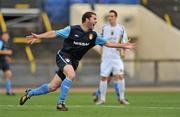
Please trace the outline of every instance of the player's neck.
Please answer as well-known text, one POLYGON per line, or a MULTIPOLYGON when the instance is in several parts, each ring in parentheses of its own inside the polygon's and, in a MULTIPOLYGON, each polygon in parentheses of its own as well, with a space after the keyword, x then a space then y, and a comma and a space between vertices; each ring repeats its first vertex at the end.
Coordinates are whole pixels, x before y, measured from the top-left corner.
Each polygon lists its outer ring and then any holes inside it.
POLYGON ((118 23, 114 22, 109 24, 113 27, 117 25, 117 24, 118 23))
POLYGON ((84 32, 88 32, 90 29, 84 24, 82 24, 81 27, 84 32))

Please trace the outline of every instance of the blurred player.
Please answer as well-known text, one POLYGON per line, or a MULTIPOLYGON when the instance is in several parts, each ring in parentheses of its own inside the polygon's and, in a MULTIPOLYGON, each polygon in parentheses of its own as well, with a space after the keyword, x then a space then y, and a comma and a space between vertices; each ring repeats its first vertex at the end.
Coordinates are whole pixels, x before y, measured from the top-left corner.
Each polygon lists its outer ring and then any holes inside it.
POLYGON ((7 44, 7 43, 9 39, 10 38, 8 33, 6 32, 5 32, 1 35, 0 42, 0 68, 3 72, 6 82, 5 84, 6 90, 6 95, 14 95, 14 93, 12 93, 11 87, 12 71, 10 69, 9 63, 8 59, 9 55, 12 55, 12 50, 8 49, 7 44))
MULTIPOLYGON (((96 104, 104 104, 106 100, 106 96, 107 84, 113 79, 114 86, 115 92, 116 92, 118 101, 122 104, 124 104, 126 105, 130 103, 125 99, 125 81, 123 76, 124 72, 124 66, 123 61, 121 57, 120 52, 121 50, 121 53, 124 57, 125 51, 125 49, 117 50, 119 49, 114 48, 110 48, 103 46, 102 55, 102 60, 100 70, 100 74, 101 78, 100 82, 99 87, 96 92, 96 93, 93 94, 94 102, 96 102, 96 104), (110 75, 112 72, 112 76, 110 75)), ((114 10, 110 10, 108 16, 108 18, 109 24, 105 25, 102 30, 103 30, 103 37, 109 41, 111 41, 119 43, 126 43, 128 42, 128 38, 126 33, 124 29, 121 25, 117 23, 117 12, 114 10)))
POLYGON ((134 44, 131 43, 127 44, 123 44, 105 41, 101 36, 94 31, 93 32, 94 27, 97 22, 96 14, 92 12, 86 12, 82 17, 82 24, 80 25, 68 26, 63 29, 62 29, 55 31, 51 31, 40 34, 36 34, 32 33, 32 35, 28 36, 28 43, 32 44, 39 39, 48 38, 52 38, 56 37, 61 36, 64 38, 63 46, 61 50, 59 50, 56 56, 56 62, 59 69, 56 73, 51 82, 47 84, 44 84, 38 88, 26 90, 26 94, 20 98, 20 105, 23 105, 30 97, 44 94, 52 92, 56 90, 60 87, 61 93, 57 103, 57 109, 61 111, 67 111, 68 109, 65 105, 65 98, 66 98, 70 88, 72 84, 72 82, 76 75, 75 70, 77 69, 79 61, 80 61, 83 56, 88 50, 96 45, 104 45, 109 47, 122 48, 130 48, 128 49, 134 48, 134 44))

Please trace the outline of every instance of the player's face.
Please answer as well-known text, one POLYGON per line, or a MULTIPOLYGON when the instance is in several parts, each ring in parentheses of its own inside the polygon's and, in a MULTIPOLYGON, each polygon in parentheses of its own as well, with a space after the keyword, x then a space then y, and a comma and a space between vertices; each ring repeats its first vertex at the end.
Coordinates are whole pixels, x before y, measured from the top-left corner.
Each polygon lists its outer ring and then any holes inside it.
POLYGON ((4 33, 2 36, 2 38, 5 40, 3 41, 8 41, 9 39, 9 34, 8 33, 4 33))
POLYGON ((114 13, 109 13, 108 16, 108 20, 110 24, 112 24, 116 23, 117 18, 114 13))
POLYGON ((97 23, 97 19, 96 15, 92 15, 89 19, 88 24, 88 28, 90 29, 94 29, 94 27, 96 24, 97 23))

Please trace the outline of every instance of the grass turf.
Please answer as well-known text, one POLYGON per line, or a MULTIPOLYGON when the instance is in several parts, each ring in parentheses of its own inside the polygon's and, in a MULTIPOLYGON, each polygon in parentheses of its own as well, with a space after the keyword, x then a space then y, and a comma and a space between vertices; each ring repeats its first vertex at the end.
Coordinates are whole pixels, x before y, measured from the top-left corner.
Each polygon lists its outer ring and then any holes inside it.
POLYGON ((108 93, 107 96, 107 100, 106 104, 102 105, 96 105, 92 103, 92 97, 91 93, 76 93, 70 92, 68 97, 66 103, 69 109, 69 111, 65 112, 61 112, 56 110, 56 103, 59 96, 59 94, 55 93, 53 93, 41 96, 33 97, 29 100, 28 100, 26 104, 22 106, 19 106, 19 101, 20 97, 24 94, 18 94, 15 96, 7 96, 3 94, 0 94, 0 117, 59 117, 114 117, 179 117, 180 115, 180 92, 127 92, 127 97, 131 104, 126 106, 118 104, 114 93, 108 93))

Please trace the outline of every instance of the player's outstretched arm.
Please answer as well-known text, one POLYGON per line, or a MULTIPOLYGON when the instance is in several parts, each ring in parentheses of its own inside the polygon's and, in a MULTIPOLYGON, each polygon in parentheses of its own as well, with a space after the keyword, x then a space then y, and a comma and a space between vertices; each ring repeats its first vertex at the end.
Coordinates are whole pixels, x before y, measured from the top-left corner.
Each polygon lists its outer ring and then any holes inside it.
POLYGON ((52 38, 56 37, 56 35, 55 31, 50 31, 48 32, 47 32, 40 34, 31 33, 31 35, 27 36, 26 37, 28 41, 28 43, 32 44, 38 40, 40 39, 47 38, 52 38))
POLYGON ((131 42, 127 43, 118 43, 109 41, 105 43, 105 46, 113 48, 119 48, 130 49, 134 49, 136 47, 135 43, 129 43, 131 42))
POLYGON ((0 50, 0 55, 12 55, 13 51, 12 53, 12 50, 8 49, 6 50, 0 50))

